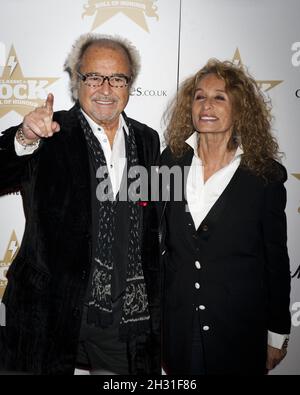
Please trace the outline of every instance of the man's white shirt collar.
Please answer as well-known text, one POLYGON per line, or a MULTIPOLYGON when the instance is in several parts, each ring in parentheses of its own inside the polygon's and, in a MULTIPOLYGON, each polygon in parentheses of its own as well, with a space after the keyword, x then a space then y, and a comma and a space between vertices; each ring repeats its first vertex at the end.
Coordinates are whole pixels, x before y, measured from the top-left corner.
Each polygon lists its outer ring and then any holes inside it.
POLYGON ((81 110, 83 114, 88 122, 95 136, 99 142, 102 148, 105 157, 115 199, 120 187, 126 163, 126 158, 125 137, 123 131, 123 129, 128 136, 129 134, 129 130, 122 115, 120 115, 119 122, 119 126, 116 132, 114 139, 113 146, 111 147, 106 134, 104 128, 99 125, 94 121, 82 110, 81 110))
MULTIPOLYGON (((96 130, 102 132, 100 133, 105 133, 105 131, 103 127, 98 124, 81 109, 82 112, 89 124, 93 132, 95 133, 96 130)), ((129 132, 128 127, 125 122, 124 117, 120 114, 118 131, 124 129, 127 135, 129 135, 129 132)))

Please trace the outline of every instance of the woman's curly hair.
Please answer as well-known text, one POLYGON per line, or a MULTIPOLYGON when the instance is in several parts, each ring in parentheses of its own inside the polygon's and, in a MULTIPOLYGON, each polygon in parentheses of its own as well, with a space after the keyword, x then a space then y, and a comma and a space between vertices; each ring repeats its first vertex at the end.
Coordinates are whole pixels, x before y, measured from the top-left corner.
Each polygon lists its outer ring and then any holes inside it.
POLYGON ((272 119, 270 102, 267 102, 263 94, 260 90, 255 81, 248 73, 248 72, 229 61, 222 62, 216 59, 210 59, 205 66, 198 71, 194 76, 187 79, 182 83, 176 96, 169 106, 165 114, 165 119, 167 123, 167 128, 165 134, 165 139, 172 152, 175 157, 181 157, 189 148, 185 141, 195 130, 192 120, 192 107, 195 91, 198 84, 201 79, 210 74, 214 74, 225 82, 226 91, 232 99, 233 117, 234 121, 233 128, 233 134, 228 144, 228 149, 232 149, 241 143, 243 148, 244 154, 242 157, 241 165, 258 175, 263 176, 271 170, 272 159, 279 160, 281 156, 277 142, 271 131, 271 123, 272 119))

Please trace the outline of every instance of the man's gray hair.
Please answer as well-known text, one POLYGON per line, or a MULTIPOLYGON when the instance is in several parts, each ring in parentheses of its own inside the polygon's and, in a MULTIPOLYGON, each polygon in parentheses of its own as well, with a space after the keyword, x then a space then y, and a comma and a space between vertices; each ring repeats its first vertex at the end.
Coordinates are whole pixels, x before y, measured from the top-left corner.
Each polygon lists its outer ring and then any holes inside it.
POLYGON ((136 47, 127 39, 117 36, 88 33, 80 36, 75 42, 72 47, 72 49, 67 58, 64 65, 64 70, 70 75, 70 89, 72 98, 75 102, 78 98, 78 85, 80 81, 77 71, 80 71, 83 56, 85 52, 92 44, 102 48, 107 48, 115 50, 123 51, 128 58, 131 72, 130 88, 137 77, 140 70, 140 55, 136 47))

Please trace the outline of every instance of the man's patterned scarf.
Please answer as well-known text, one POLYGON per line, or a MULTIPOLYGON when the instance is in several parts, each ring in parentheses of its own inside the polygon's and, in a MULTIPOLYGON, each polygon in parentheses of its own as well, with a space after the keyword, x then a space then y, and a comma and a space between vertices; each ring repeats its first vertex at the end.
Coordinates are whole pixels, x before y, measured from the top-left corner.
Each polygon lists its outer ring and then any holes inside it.
MULTIPOLYGON (((102 202, 96 199, 99 222, 97 226, 98 234, 96 244, 92 278, 91 295, 89 301, 89 317, 97 317, 97 324, 103 327, 109 326, 113 320, 112 299, 111 295, 112 275, 114 269, 113 254, 112 248, 114 244, 115 226, 115 209, 116 203, 113 199, 113 194, 105 157, 101 145, 95 136, 80 109, 78 107, 78 115, 91 155, 96 170, 105 167, 106 171, 102 173, 103 177, 99 178, 99 183, 105 181, 107 187, 105 191, 107 200, 102 202)), ((123 304, 120 326, 120 337, 126 339, 146 331, 149 327, 149 314, 147 294, 141 259, 142 207, 137 203, 128 199, 129 215, 128 254, 127 275, 125 292, 123 296, 123 304)), ((125 137, 127 141, 127 178, 130 167, 138 165, 138 157, 134 133, 130 125, 128 125, 129 135, 125 137)))

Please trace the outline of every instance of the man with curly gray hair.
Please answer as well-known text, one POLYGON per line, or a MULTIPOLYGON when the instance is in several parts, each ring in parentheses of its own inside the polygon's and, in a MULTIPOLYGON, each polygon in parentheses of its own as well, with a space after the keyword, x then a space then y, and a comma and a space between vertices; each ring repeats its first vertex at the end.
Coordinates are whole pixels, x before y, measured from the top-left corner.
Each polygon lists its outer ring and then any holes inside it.
POLYGON ((124 110, 128 102, 131 88, 140 70, 139 53, 133 45, 123 38, 92 34, 85 34, 76 41, 65 63, 65 70, 69 73, 71 94, 76 105, 68 111, 53 112, 53 95, 49 93, 45 105, 26 115, 21 126, 8 129, 0 138, 0 190, 7 190, 20 185, 24 192, 24 204, 27 221, 22 246, 9 272, 8 283, 3 300, 6 307, 6 327, 0 331, 0 370, 7 369, 38 374, 72 374, 76 368, 98 374, 160 374, 160 285, 158 255, 159 251, 157 230, 158 226, 156 211, 151 202, 138 202, 120 198, 126 185, 133 181, 129 175, 130 169, 140 165, 148 169, 157 164, 159 155, 159 138, 157 133, 146 125, 126 116, 124 110), (104 193, 98 193, 104 184, 104 193))

